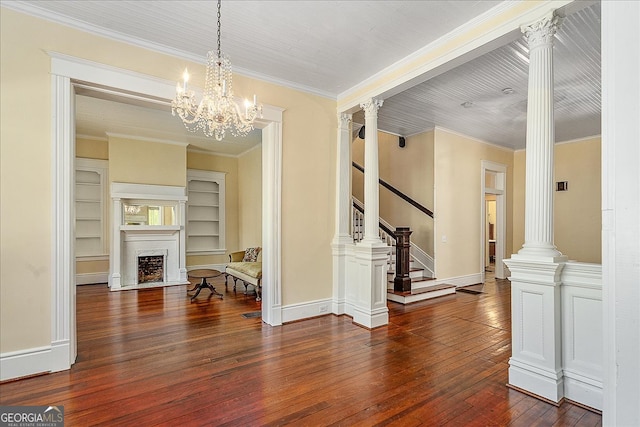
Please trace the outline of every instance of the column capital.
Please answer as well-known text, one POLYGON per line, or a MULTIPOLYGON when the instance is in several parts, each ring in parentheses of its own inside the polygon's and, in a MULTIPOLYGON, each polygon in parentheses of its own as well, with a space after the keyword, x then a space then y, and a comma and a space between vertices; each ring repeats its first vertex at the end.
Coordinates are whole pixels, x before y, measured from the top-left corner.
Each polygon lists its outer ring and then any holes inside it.
POLYGON ((347 129, 352 120, 352 114, 342 113, 338 113, 338 127, 342 129, 347 129))
POLYGON ((371 98, 365 102, 360 104, 360 107, 365 111, 365 115, 370 116, 377 116, 377 112, 379 108, 383 105, 383 100, 378 99, 374 98, 371 98))
POLYGON ((540 19, 532 23, 521 26, 521 30, 524 35, 530 49, 532 49, 545 44, 552 44, 555 35, 562 22, 562 18, 555 13, 555 11, 552 11, 540 19))

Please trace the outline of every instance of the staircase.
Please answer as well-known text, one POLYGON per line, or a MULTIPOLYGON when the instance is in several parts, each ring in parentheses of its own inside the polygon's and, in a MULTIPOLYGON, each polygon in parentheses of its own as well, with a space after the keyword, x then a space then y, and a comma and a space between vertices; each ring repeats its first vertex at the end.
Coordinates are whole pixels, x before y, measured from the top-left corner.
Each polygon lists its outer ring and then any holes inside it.
MULTIPOLYGON (((411 290, 406 292, 394 291, 394 282, 396 262, 396 242, 392 227, 380 218, 379 229, 379 235, 383 242, 392 247, 388 262, 387 285, 387 300, 403 304, 407 304, 451 294, 455 294, 456 289, 455 285, 437 283, 433 275, 433 271, 428 268, 427 264, 433 265, 433 260, 416 246, 412 243, 409 262, 410 266, 411 290)), ((361 202, 354 198, 352 211, 353 237, 356 243, 363 239, 364 232, 364 209, 361 202)))
POLYGON ((387 281, 387 300, 403 304, 407 304, 456 293, 456 289, 455 285, 436 283, 435 278, 431 277, 425 269, 416 265, 417 264, 413 256, 409 259, 410 267, 409 276, 411 279, 411 290, 407 292, 394 291, 394 279, 396 272, 395 268, 396 264, 395 259, 395 240, 392 239, 390 260, 388 264, 387 281))

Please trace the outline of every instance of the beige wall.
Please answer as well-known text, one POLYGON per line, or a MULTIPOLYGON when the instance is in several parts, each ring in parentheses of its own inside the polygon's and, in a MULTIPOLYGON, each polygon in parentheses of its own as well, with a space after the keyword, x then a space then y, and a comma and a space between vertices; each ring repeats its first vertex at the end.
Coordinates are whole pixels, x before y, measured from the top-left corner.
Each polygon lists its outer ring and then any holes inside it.
MULTIPOLYGON (((406 146, 400 149, 398 137, 384 132, 378 132, 379 156, 379 175, 381 179, 422 205, 433 211, 433 135, 433 131, 423 133, 406 138, 406 146)), ((380 200, 380 216, 393 227, 404 226, 409 226, 413 232, 410 238, 412 242, 430 255, 433 255, 433 231, 434 223, 431 218, 387 189, 381 186, 379 194, 380 200)), ((352 175, 353 195, 364 203, 363 173, 352 167, 352 175)), ((355 138, 352 144, 352 160, 364 168, 364 140, 355 138)))
POLYGON ((195 151, 187 151, 187 168, 200 170, 221 172, 225 174, 225 239, 227 254, 221 255, 195 255, 187 256, 187 266, 214 264, 219 264, 228 262, 228 253, 237 250, 238 244, 238 175, 238 159, 234 157, 222 156, 195 151))
POLYGON ((511 214, 513 159, 513 151, 484 143, 437 127, 435 133, 435 236, 436 278, 443 279, 481 273, 482 263, 481 254, 483 230, 481 228, 484 222, 481 216, 481 203, 484 203, 484 192, 481 188, 481 160, 487 160, 507 166, 506 199, 506 216, 505 257, 511 254, 512 231, 510 218, 511 214))
POLYGON ((512 219, 513 229, 513 253, 517 253, 522 247, 524 243, 524 226, 525 204, 525 166, 526 160, 524 150, 519 150, 514 153, 513 188, 513 215, 512 219))
MULTIPOLYGON (((573 260, 584 262, 601 263, 601 144, 600 136, 572 142, 555 144, 554 182, 568 180, 568 191, 562 192, 554 191, 554 243, 559 250, 573 260)), ((514 232, 513 249, 518 252, 524 242, 524 200, 526 151, 519 151, 515 153, 514 169, 514 185, 519 204, 514 205, 514 232)))
POLYGON ((109 136, 109 177, 111 182, 164 185, 186 187, 186 146, 120 137, 109 136))
POLYGON ((238 158, 238 168, 240 172, 238 177, 239 187, 238 201, 239 205, 238 213, 239 219, 239 245, 235 250, 241 250, 249 247, 262 246, 262 146, 260 145, 255 148, 245 153, 238 158))
POLYGON ((98 139, 83 137, 76 137, 76 157, 96 159, 107 160, 109 159, 109 144, 107 139, 98 139))
MULTIPOLYGON (((0 353, 51 345, 51 251, 52 245, 51 116, 51 83, 49 50, 172 81, 177 81, 186 65, 193 71, 193 85, 203 87, 204 74, 202 65, 75 30, 3 8, 0 17, 0 71, 1 173, 0 264, 0 353), (25 209, 37 199, 39 209, 25 209)), ((334 233, 336 101, 297 91, 246 77, 235 76, 234 89, 238 95, 257 93, 262 103, 283 107, 282 188, 282 298, 285 305, 332 297, 331 240, 334 233)), ((123 171, 111 171, 114 180, 129 176, 123 171)), ((164 178, 158 176, 158 183, 165 183, 164 178)), ((184 166, 184 154, 178 160, 184 166)), ((172 174, 171 183, 179 181, 172 174)))

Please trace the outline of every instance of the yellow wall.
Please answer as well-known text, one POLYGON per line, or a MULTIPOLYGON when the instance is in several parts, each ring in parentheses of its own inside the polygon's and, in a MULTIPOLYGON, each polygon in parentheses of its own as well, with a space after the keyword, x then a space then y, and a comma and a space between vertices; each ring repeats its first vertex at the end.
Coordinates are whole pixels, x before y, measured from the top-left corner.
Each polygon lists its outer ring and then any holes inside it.
POLYGON ((139 140, 122 137, 109 136, 109 176, 111 182, 164 185, 186 187, 186 146, 139 140))
MULTIPOLYGON (((433 154, 433 131, 423 133, 406 138, 406 146, 400 149, 398 137, 384 132, 378 132, 379 156, 379 175, 381 179, 433 212, 433 154)), ((433 255, 433 220, 425 214, 385 188, 380 186, 379 194, 380 200, 380 216, 388 223, 394 227, 403 226, 409 226, 413 232, 410 237, 411 241, 430 255, 433 255)), ((364 203, 363 173, 353 168, 352 175, 353 195, 364 203)), ((355 138, 352 144, 352 160, 364 168, 364 140, 355 138)))
MULTIPOLYGON (((194 86, 204 87, 204 66, 79 31, 3 8, 0 17, 0 85, 1 193, 2 214, 0 220, 1 261, 0 284, 0 353, 51 345, 51 250, 52 246, 51 99, 50 57, 45 52, 53 51, 172 81, 178 81, 186 65, 191 72, 194 86), (37 199, 39 209, 25 209, 37 199)), ((334 233, 336 101, 242 76, 234 76, 234 89, 238 95, 257 93, 262 103, 283 107, 282 188, 282 298, 285 305, 332 297, 331 240, 334 233)), ((123 171, 111 171, 113 180, 131 177, 123 171)), ((184 147, 179 161, 182 165, 175 173, 184 172, 184 147)), ((171 172, 171 183, 179 181, 171 172)), ((162 176, 155 183, 167 183, 162 176)))
POLYGON ((109 144, 107 139, 98 139, 82 137, 76 137, 76 157, 96 159, 107 160, 109 159, 109 144))
POLYGON ((506 192, 506 217, 505 256, 511 253, 512 232, 510 219, 511 215, 513 151, 484 143, 437 127, 435 133, 435 242, 436 278, 443 279, 481 273, 482 224, 480 203, 484 203, 484 195, 481 186, 481 161, 486 160, 502 164, 507 167, 506 192))
POLYGON ((513 253, 517 253, 522 247, 524 243, 524 227, 525 205, 525 176, 526 158, 524 149, 514 152, 513 190, 513 216, 512 220, 513 228, 513 253))
MULTIPOLYGON (((554 191, 554 243, 559 250, 573 260, 584 262, 601 263, 601 139, 600 136, 567 143, 560 143, 555 145, 554 181, 568 181, 568 191, 562 192, 554 191)), ((524 242, 524 200, 526 151, 518 151, 515 156, 514 184, 520 204, 514 206, 514 232, 513 249, 518 252, 524 242)))
POLYGON ((221 264, 229 261, 227 254, 236 250, 238 246, 238 176, 238 159, 233 157, 222 156, 195 151, 187 151, 187 168, 192 169, 221 172, 225 174, 225 234, 226 254, 222 255, 193 255, 187 256, 187 266, 214 264, 221 264))
POLYGON ((239 185, 239 228, 238 232, 239 236, 239 247, 235 250, 241 250, 249 247, 262 246, 262 147, 261 145, 238 157, 238 167, 241 172, 238 177, 239 185))

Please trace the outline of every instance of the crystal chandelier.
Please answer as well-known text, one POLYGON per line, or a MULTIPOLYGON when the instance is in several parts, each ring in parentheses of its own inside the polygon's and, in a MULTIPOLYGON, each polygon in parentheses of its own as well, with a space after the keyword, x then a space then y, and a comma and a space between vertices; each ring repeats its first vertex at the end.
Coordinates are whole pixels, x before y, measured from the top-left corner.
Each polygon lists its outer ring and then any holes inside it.
POLYGON ((254 127, 254 120, 258 117, 262 117, 262 106, 257 106, 257 99, 254 94, 253 103, 245 99, 244 112, 235 101, 233 95, 231 62, 228 57, 220 52, 220 33, 221 1, 218 0, 217 13, 217 51, 208 51, 207 56, 204 96, 199 103, 196 102, 194 92, 188 89, 189 74, 185 68, 182 84, 178 83, 176 89, 176 96, 172 103, 172 115, 179 115, 188 131, 195 132, 200 129, 208 137, 215 136, 216 140, 221 141, 228 129, 235 136, 246 136, 254 127))

